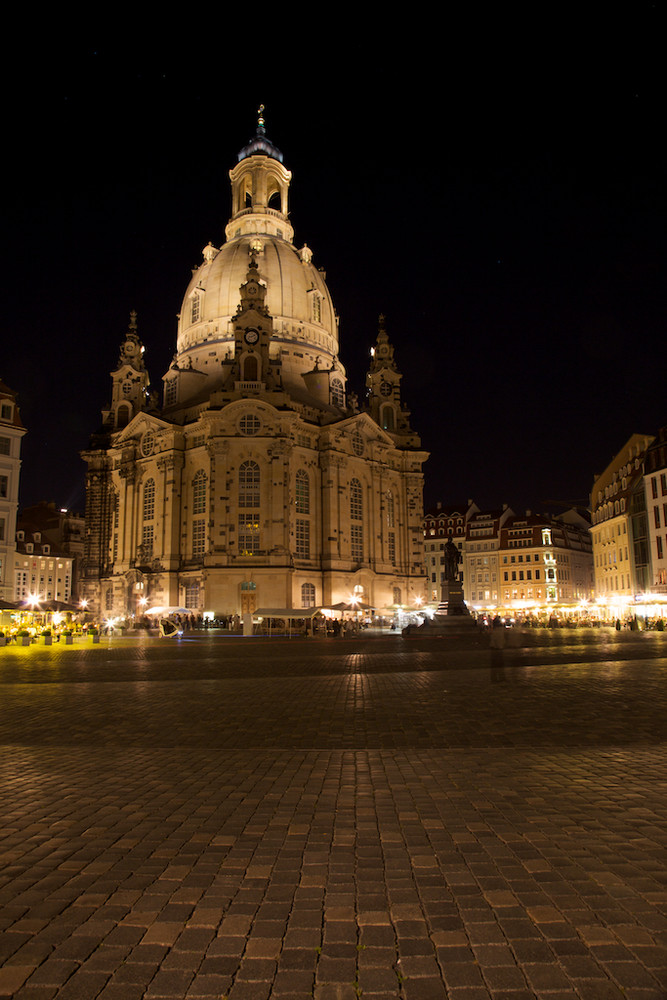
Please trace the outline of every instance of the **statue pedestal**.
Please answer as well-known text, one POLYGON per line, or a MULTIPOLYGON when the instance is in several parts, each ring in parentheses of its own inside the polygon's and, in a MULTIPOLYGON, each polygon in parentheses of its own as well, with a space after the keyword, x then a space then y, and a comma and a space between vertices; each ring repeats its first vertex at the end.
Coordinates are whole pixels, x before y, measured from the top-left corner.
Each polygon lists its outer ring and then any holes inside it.
POLYGON ((436 610, 432 619, 427 618, 419 628, 409 626, 409 634, 420 634, 435 635, 456 634, 470 632, 476 630, 476 623, 471 617, 463 598, 463 586, 459 580, 446 580, 442 586, 441 602, 436 610))
POLYGON ((458 617, 462 616, 470 618, 469 612, 463 597, 463 587, 461 581, 447 580, 442 584, 441 602, 436 610, 435 615, 436 618, 445 617, 458 617))

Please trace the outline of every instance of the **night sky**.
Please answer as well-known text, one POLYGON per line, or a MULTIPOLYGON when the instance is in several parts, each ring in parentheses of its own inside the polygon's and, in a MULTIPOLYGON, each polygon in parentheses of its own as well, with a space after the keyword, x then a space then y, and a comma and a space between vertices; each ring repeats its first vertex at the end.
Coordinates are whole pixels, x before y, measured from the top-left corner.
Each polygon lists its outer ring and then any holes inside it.
POLYGON ((591 5, 584 24, 574 6, 540 7, 541 22, 484 18, 482 7, 450 20, 353 35, 334 25, 320 53, 275 41, 286 25, 270 25, 272 38, 245 46, 235 27, 190 49, 185 28, 183 42, 115 44, 90 32, 79 43, 35 45, 5 91, 4 126, 10 176, 5 185, 4 346, 0 377, 17 391, 25 426, 21 504, 47 500, 82 510, 84 466, 78 453, 98 426, 130 311, 135 308, 153 386, 158 388, 175 349, 176 318, 189 277, 208 241, 221 245, 230 209, 228 171, 254 132, 257 105, 265 103, 267 131, 292 171, 291 214, 297 247, 307 241, 326 276, 340 320, 341 354, 351 388, 363 396, 364 375, 380 312, 385 313, 414 426, 431 456, 426 466, 425 504, 473 499, 481 506, 545 509, 586 502, 592 480, 633 432, 653 432, 667 421, 665 382, 667 299, 665 92, 659 13, 651 3, 617 8, 591 5))

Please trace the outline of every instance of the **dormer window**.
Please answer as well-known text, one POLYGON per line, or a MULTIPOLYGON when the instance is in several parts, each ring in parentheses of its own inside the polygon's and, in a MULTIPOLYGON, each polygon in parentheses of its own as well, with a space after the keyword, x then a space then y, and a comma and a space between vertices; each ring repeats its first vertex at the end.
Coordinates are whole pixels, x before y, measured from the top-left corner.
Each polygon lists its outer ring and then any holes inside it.
POLYGON ((32 554, 34 550, 34 546, 33 543, 26 543, 26 553, 31 554, 32 554))
POLYGON ((0 410, 0 416, 2 420, 11 421, 13 416, 13 408, 12 404, 8 403, 2 403, 0 410))
POLYGON ((177 381, 175 378, 168 381, 165 385, 165 405, 169 406, 175 404, 177 401, 177 381))
POLYGON ((337 378, 332 378, 330 386, 331 399, 332 403, 342 409, 344 405, 344 389, 342 381, 337 378))
POLYGON ((50 544, 44 544, 42 548, 43 554, 45 555, 49 555, 50 553, 50 544))
POLYGON ((201 315, 201 295, 198 291, 193 294, 191 301, 191 323, 199 322, 201 315))

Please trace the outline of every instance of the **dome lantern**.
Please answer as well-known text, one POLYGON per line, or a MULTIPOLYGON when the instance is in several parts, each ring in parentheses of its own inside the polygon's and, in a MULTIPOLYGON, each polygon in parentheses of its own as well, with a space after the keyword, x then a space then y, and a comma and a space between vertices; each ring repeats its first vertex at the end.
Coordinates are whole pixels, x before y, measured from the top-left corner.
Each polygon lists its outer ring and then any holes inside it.
POLYGON ((288 219, 288 192, 292 174, 283 165, 283 155, 266 137, 265 121, 263 116, 264 106, 260 104, 258 124, 255 136, 239 153, 237 165, 229 172, 232 190, 232 216, 226 227, 226 240, 254 233, 264 233, 282 238, 291 243, 293 239, 293 229, 288 219))

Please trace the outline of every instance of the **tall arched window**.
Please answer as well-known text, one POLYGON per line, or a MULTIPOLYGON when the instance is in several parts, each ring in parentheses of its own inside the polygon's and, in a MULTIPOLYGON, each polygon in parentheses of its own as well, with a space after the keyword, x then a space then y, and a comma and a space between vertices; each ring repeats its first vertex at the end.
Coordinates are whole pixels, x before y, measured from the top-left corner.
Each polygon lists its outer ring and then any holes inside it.
POLYGON ((300 514, 310 514, 310 495, 308 474, 303 470, 298 470, 296 474, 295 494, 296 512, 300 514))
POLYGON ((311 583, 303 583, 301 589, 301 608, 310 608, 315 606, 316 596, 315 585, 311 583))
POLYGON ((258 464, 253 461, 246 461, 240 466, 239 473, 239 507, 259 507, 260 499, 260 470, 258 464))
POLYGON ((251 555, 260 551, 260 470, 258 464, 252 461, 245 461, 239 468, 239 485, 238 504, 239 508, 238 523, 238 548, 240 554, 251 555))
POLYGON ((391 433, 395 432, 395 416, 393 406, 387 405, 381 408, 381 427, 391 433))
POLYGON ((363 524, 361 523, 363 518, 363 499, 362 486, 359 480, 355 478, 350 481, 350 518, 353 523, 351 525, 351 558, 355 561, 359 562, 363 560, 363 524))

